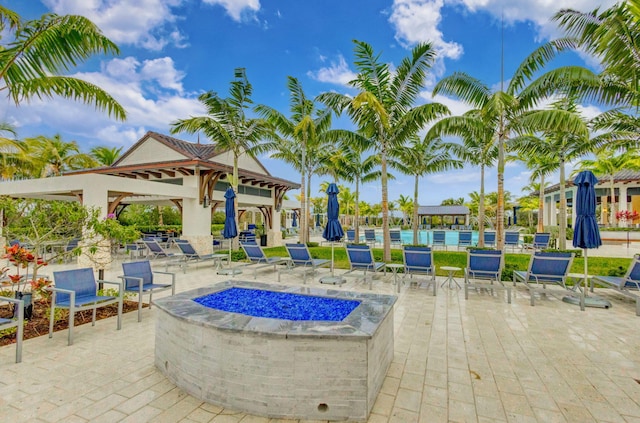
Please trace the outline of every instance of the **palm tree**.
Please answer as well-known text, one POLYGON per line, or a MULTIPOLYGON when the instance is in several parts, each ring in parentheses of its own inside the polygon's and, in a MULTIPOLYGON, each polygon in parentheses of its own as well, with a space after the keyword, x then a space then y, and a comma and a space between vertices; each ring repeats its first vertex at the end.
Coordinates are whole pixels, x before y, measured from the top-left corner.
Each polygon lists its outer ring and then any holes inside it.
POLYGON ((67 142, 61 139, 61 135, 57 134, 50 138, 43 136, 26 139, 25 143, 27 147, 27 154, 31 157, 35 172, 38 177, 60 176, 64 171, 95 167, 97 166, 97 162, 90 155, 80 152, 80 149, 76 141, 67 142))
POLYGON ((9 38, 9 42, 3 42, 3 47, 0 51, 0 90, 4 90, 16 105, 34 98, 38 98, 59 96, 92 104, 97 108, 120 120, 126 120, 126 112, 118 102, 107 93, 95 85, 77 78, 61 75, 69 71, 72 67, 89 59, 96 54, 120 54, 117 46, 101 33, 99 28, 85 17, 75 15, 59 16, 55 14, 46 14, 36 20, 25 21, 15 12, 0 5, 0 37, 9 38))
MULTIPOLYGON (((231 83, 228 98, 222 98, 215 92, 210 91, 198 96, 199 101, 206 107, 207 115, 181 119, 172 123, 171 133, 186 132, 192 134, 202 131, 219 149, 229 151, 233 154, 233 173, 230 178, 230 184, 234 191, 238 192, 239 179, 238 174, 238 162, 243 153, 255 158, 258 143, 263 139, 272 137, 272 128, 264 119, 249 118, 246 113, 251 107, 252 86, 249 82, 244 68, 235 68, 234 73, 234 79, 231 83)), ((234 201, 236 225, 238 224, 237 201, 237 196, 234 201)), ((237 244, 236 238, 233 244, 237 244)))
POLYGON ((407 225, 408 219, 409 221, 409 216, 413 213, 414 205, 414 200, 408 195, 400 194, 399 198, 396 201, 400 210, 402 211, 403 215, 403 225, 407 225))
POLYGON ((459 145, 453 143, 445 142, 437 137, 432 137, 429 132, 422 140, 418 138, 410 141, 406 147, 401 147, 393 149, 390 154, 393 158, 390 165, 408 175, 414 175, 414 192, 411 210, 412 216, 413 243, 417 245, 419 241, 418 234, 418 206, 419 180, 422 176, 447 170, 460 168, 464 165, 462 161, 454 159, 450 152, 458 149, 459 145))
POLYGON ((282 159, 288 162, 301 172, 301 191, 302 195, 301 204, 300 242, 304 243, 308 242, 309 226, 308 218, 310 187, 310 180, 318 165, 317 156, 324 142, 323 134, 331 128, 331 111, 318 109, 317 104, 306 96, 302 86, 296 78, 289 76, 286 80, 290 95, 290 117, 288 118, 274 108, 264 105, 259 105, 255 107, 256 112, 272 124, 283 138, 263 145, 263 149, 277 153, 274 157, 282 159))
MULTIPOLYGON (((523 190, 538 193, 538 201, 537 232, 544 232, 544 190, 548 184, 544 178, 557 169, 557 162, 554 158, 540 154, 517 154, 511 158, 522 161, 532 172, 530 176, 530 185, 523 188, 523 190), (539 182, 534 182, 539 179, 539 182)), ((544 143, 544 141, 536 137, 531 137, 531 142, 544 143)), ((518 144, 517 138, 512 140, 513 143, 518 144)))
POLYGON ((112 147, 110 148, 102 146, 98 146, 91 149, 90 153, 93 158, 101 165, 106 166, 111 166, 120 156, 123 147, 112 147))
POLYGON ((352 210, 352 206, 355 202, 355 196, 348 187, 341 185, 340 184, 339 189, 338 199, 341 206, 341 210, 345 217, 345 224, 347 225, 351 223, 349 217, 352 210))
POLYGON ((617 206, 615 200, 615 194, 614 177, 617 172, 624 169, 631 170, 640 170, 640 155, 637 150, 628 151, 618 154, 614 151, 609 149, 604 149, 596 154, 595 160, 582 160, 575 171, 590 170, 597 176, 601 178, 608 177, 611 198, 610 217, 610 224, 616 225, 616 218, 617 206))
POLYGON ((321 94, 317 99, 329 106, 338 114, 346 112, 369 142, 369 147, 379 155, 381 167, 382 213, 383 241, 384 245, 383 261, 391 261, 389 226, 388 169, 388 154, 393 147, 401 145, 413 137, 429 122, 449 112, 442 104, 434 103, 413 106, 425 81, 427 72, 435 61, 436 51, 429 43, 419 44, 412 49, 410 56, 403 59, 396 69, 392 70, 389 64, 381 61, 379 55, 375 54, 371 46, 364 42, 355 41, 355 64, 359 75, 348 84, 357 89, 359 93, 354 97, 332 92, 321 94))

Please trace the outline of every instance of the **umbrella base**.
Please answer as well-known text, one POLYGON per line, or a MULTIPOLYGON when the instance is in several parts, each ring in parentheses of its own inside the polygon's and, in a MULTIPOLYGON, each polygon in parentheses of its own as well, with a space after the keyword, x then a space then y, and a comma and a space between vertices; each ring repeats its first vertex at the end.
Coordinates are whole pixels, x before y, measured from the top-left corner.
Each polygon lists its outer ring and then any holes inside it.
POLYGON ((321 283, 326 284, 340 285, 346 282, 346 281, 343 277, 337 276, 325 276, 319 279, 320 284, 321 283))
POLYGON ((243 273, 241 269, 233 268, 224 268, 226 269, 221 269, 217 271, 217 274, 220 275, 235 275, 243 273))
MULTIPOLYGON (((605 299, 595 296, 586 296, 585 299, 585 307, 603 308, 607 309, 613 306, 612 305, 611 302, 605 299)), ((568 295, 562 298, 562 301, 571 304, 580 306, 581 299, 580 296, 568 295)))

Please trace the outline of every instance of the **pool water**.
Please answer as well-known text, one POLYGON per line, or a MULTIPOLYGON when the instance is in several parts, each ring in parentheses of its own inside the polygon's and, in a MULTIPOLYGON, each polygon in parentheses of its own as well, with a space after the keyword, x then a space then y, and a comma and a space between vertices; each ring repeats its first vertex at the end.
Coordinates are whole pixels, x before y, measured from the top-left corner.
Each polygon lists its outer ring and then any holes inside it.
POLYGON ((196 302, 207 307, 223 311, 238 313, 255 317, 271 318, 296 321, 342 321, 359 305, 361 301, 322 297, 246 288, 234 287, 193 299, 196 302))
MULTIPOLYGON (((419 244, 429 245, 432 244, 433 238, 433 230, 419 230, 418 233, 419 244)), ((445 231, 445 245, 458 246, 458 231, 453 230, 445 231)), ((402 244, 413 244, 413 230, 402 230, 401 234, 402 244)), ((472 241, 473 245, 477 245, 478 239, 478 231, 472 231, 472 241)), ((376 238, 377 242, 382 243, 383 241, 381 230, 376 230, 376 238)), ((361 232, 362 241, 364 241, 364 232, 361 232)))

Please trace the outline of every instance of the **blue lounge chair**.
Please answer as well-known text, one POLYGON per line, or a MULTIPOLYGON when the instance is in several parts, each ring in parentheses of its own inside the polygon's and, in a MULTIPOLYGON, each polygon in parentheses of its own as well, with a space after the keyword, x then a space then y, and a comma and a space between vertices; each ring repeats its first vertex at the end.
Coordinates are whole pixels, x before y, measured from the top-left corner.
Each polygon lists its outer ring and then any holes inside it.
POLYGON ((346 233, 346 242, 349 243, 356 243, 355 236, 355 230, 347 230, 346 233))
POLYGON ((120 330, 122 325, 123 294, 124 290, 121 282, 100 280, 99 283, 112 284, 118 286, 118 296, 107 296, 98 294, 98 285, 95 279, 93 269, 89 268, 53 272, 55 286, 48 288, 52 293, 50 312, 49 339, 53 336, 54 317, 56 308, 64 308, 69 310, 68 325, 68 345, 73 345, 74 312, 86 310, 93 310, 92 321, 92 326, 95 326, 97 308, 116 303, 118 304, 117 329, 120 330))
POLYGON ((432 246, 434 247, 438 246, 442 246, 446 249, 447 249, 446 240, 446 232, 441 230, 434 230, 433 233, 433 237, 432 246))
POLYGON ((636 315, 640 317, 640 256, 636 255, 633 259, 626 273, 623 277, 605 276, 594 276, 590 281, 590 288, 593 293, 594 287, 594 283, 599 283, 604 285, 609 288, 615 289, 619 293, 635 300, 636 304, 636 315))
POLYGON ((513 274, 514 287, 517 281, 522 281, 530 292, 531 299, 530 302, 533 307, 535 304, 535 293, 538 292, 542 294, 550 293, 546 286, 548 284, 553 284, 562 287, 565 291, 569 291, 566 285, 566 279, 574 257, 573 253, 553 252, 534 252, 530 260, 528 271, 514 271, 513 274))
POLYGON ((490 231, 485 231, 484 234, 484 247, 495 247, 496 245, 496 232, 490 231))
POLYGON ((12 303, 15 310, 18 312, 14 314, 14 318, 0 318, 0 330, 4 331, 7 329, 16 328, 16 357, 15 362, 19 364, 22 360, 23 331, 24 323, 24 301, 22 300, 5 297, 0 297, 0 302, 7 302, 12 303))
POLYGON ((176 254, 169 252, 165 251, 164 249, 156 239, 146 238, 142 240, 149 251, 149 259, 163 258, 167 258, 174 257, 176 254))
MULTIPOLYGON (((315 259, 311 257, 308 247, 304 244, 299 244, 287 243, 285 245, 290 257, 290 266, 285 270, 292 271, 299 268, 303 274, 303 283, 306 283, 306 277, 308 272, 313 273, 320 267, 330 266, 331 262, 330 260, 322 259, 315 259)), ((280 282, 280 273, 285 269, 280 269, 278 272, 278 282, 280 282)))
POLYGON ((508 303, 511 303, 511 287, 507 286, 502 282, 501 277, 504 261, 504 256, 503 251, 493 250, 472 249, 468 251, 467 260, 467 265, 465 269, 465 299, 468 299, 469 288, 474 288, 479 289, 484 288, 492 290, 498 289, 507 290, 508 303), (479 280, 488 280, 490 283, 478 283, 479 280))
POLYGON ((254 243, 241 243, 241 246, 250 262, 249 265, 255 265, 254 270, 254 280, 257 276, 257 270, 261 269, 265 267, 273 266, 275 271, 278 264, 287 264, 290 262, 290 258, 278 257, 266 257, 261 247, 254 243))
POLYGON ((520 244, 519 240, 520 236, 519 232, 507 231, 509 232, 505 232, 505 242, 504 244, 505 248, 511 248, 513 252, 514 250, 515 252, 515 248, 519 248, 520 244))
POLYGON ((522 247, 528 249, 532 249, 538 251, 549 248, 550 241, 551 237, 551 233, 537 233, 534 235, 533 244, 526 244, 522 247))
POLYGON ((374 229, 365 229, 364 232, 365 239, 365 243, 370 246, 375 247, 376 242, 377 242, 374 229))
POLYGON ((473 246, 472 239, 472 231, 461 231, 459 232, 458 243, 458 249, 463 248, 465 248, 473 246))
MULTIPOLYGON (((364 271, 364 281, 366 284, 367 272, 384 272, 386 264, 383 262, 375 262, 373 256, 370 246, 353 244, 354 245, 347 245, 346 248, 348 258, 350 266, 350 270, 344 274, 346 275, 356 271, 364 271)), ((371 279, 369 288, 372 289, 372 277, 371 279)))
POLYGON ((433 257, 433 251, 430 247, 406 246, 403 249, 404 270, 403 281, 408 276, 410 279, 410 284, 413 283, 413 275, 425 275, 429 277, 426 280, 427 284, 431 284, 433 287, 433 294, 435 297, 437 290, 437 285, 435 277, 435 267, 433 257))
POLYGON ((122 263, 124 275, 118 277, 123 280, 124 288, 125 292, 132 292, 138 294, 138 323, 142 320, 141 315, 143 299, 143 294, 149 294, 149 309, 153 304, 152 297, 154 292, 159 292, 171 289, 172 295, 175 295, 175 273, 152 271, 149 260, 144 261, 122 263), (154 280, 154 274, 160 274, 171 277, 171 283, 156 283, 154 280))
POLYGON ((389 232, 390 234, 390 238, 391 246, 395 245, 400 246, 402 246, 403 242, 402 243, 401 231, 397 230, 393 230, 389 232))
MULTIPOLYGON (((176 240, 175 243, 181 251, 184 258, 184 263, 187 264, 190 262, 198 263, 211 260, 218 270, 222 265, 222 261, 226 259, 227 263, 229 259, 228 254, 219 253, 205 254, 202 255, 197 253, 197 252, 188 240, 176 240)), ((184 268, 186 272, 186 265, 184 268)))

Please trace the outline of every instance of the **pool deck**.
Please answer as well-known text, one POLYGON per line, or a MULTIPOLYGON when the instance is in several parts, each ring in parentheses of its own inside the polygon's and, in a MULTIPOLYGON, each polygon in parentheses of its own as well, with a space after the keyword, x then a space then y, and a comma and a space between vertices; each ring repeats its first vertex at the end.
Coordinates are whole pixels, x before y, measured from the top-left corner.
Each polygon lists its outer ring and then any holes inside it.
MULTIPOLYGON (((599 289, 597 293, 614 303, 611 309, 588 308, 584 313, 576 306, 562 302, 559 296, 548 296, 537 301, 535 307, 529 306, 529 295, 521 285, 515 289, 513 303, 508 305, 503 293, 471 292, 467 301, 461 289, 440 288, 436 297, 424 286, 403 286, 396 301, 394 322, 395 342, 394 358, 368 421, 373 422, 640 422, 640 317, 635 316, 634 302, 607 289, 599 289)), ((25 341, 22 364, 14 364, 15 345, 0 347, 0 417, 6 422, 211 422, 222 423, 291 422, 248 415, 201 402, 175 387, 154 366, 154 345, 157 308, 143 309, 143 321, 138 324, 136 312, 124 314, 122 331, 116 331, 114 318, 76 327, 74 346, 67 346, 66 333, 55 333, 52 340, 45 336, 25 341)), ((177 273, 177 291, 181 292, 228 280, 229 276, 219 276, 207 264, 189 267, 187 274, 177 273)), ((396 295, 393 277, 373 281, 373 292, 396 295)), ((348 276, 347 283, 335 289, 370 292, 367 284, 348 276)), ((276 283, 277 275, 269 268, 259 271, 258 281, 276 283)), ((282 284, 303 285, 299 274, 284 272, 282 284)), ((307 279, 307 286, 320 287, 317 276, 307 279)), ((234 279, 253 280, 251 269, 234 279)), ((46 268, 48 272, 73 266, 57 265, 46 268)), ((106 279, 115 279, 119 271, 106 272, 106 279)), ((627 256, 625 248, 615 256, 627 256)), ((327 275, 327 269, 321 269, 319 275, 327 275)))

